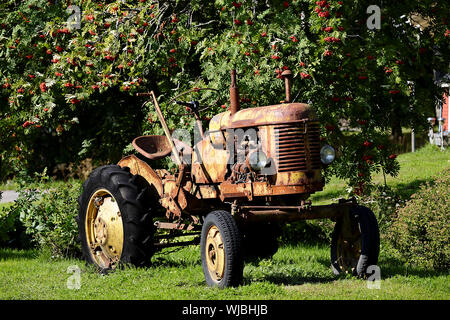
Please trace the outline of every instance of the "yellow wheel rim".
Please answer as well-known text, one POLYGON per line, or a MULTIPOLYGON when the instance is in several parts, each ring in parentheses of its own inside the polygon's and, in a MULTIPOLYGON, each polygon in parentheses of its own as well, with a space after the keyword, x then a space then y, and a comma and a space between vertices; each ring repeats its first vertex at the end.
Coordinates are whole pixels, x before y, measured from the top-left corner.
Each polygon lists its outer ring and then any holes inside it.
POLYGON ((108 190, 104 189, 100 189, 95 192, 90 199, 87 209, 85 222, 86 238, 90 251, 91 257, 97 265, 103 268, 115 268, 120 259, 123 247, 123 227, 121 213, 117 202, 108 190))
POLYGON ((224 244, 219 229, 215 226, 211 226, 207 233, 205 249, 205 253, 208 270, 213 280, 219 281, 223 278, 225 270, 225 259, 224 244))

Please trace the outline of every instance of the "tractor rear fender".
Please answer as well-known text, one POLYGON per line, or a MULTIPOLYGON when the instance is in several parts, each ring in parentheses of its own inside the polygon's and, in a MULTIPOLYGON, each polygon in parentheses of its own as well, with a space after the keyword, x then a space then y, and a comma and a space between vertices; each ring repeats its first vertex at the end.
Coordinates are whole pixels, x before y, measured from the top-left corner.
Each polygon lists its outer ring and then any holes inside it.
POLYGON ((130 167, 130 172, 134 175, 139 175, 143 177, 151 186, 153 186, 161 198, 163 195, 163 184, 160 178, 157 174, 148 164, 143 161, 139 159, 134 155, 130 155, 121 159, 118 163, 119 167, 130 167))

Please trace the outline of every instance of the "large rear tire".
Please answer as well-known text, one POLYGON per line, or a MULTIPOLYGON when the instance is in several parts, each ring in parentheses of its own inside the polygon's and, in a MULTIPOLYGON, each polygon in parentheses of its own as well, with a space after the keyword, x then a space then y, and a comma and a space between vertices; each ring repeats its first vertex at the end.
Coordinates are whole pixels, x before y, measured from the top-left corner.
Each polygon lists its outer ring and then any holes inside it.
POLYGON ((139 176, 132 175, 128 168, 115 165, 108 165, 97 168, 93 171, 83 185, 83 191, 79 199, 79 213, 77 219, 81 244, 83 255, 86 261, 95 265, 102 271, 113 269, 119 265, 130 264, 137 266, 147 266, 153 253, 153 238, 154 228, 151 215, 150 200, 147 189, 140 181, 139 176))
POLYGON ((344 273, 350 273, 356 276, 363 277, 367 275, 367 268, 371 265, 376 265, 378 262, 380 243, 378 224, 375 215, 369 208, 361 206, 355 206, 350 211, 349 215, 337 221, 332 235, 331 250, 331 265, 334 274, 338 275, 344 273))
POLYGON ((241 244, 241 235, 234 219, 228 211, 213 211, 206 216, 202 228, 201 241, 200 246, 203 271, 207 285, 211 287, 216 287, 223 288, 233 286, 238 286, 242 281, 243 271, 244 265, 241 244))

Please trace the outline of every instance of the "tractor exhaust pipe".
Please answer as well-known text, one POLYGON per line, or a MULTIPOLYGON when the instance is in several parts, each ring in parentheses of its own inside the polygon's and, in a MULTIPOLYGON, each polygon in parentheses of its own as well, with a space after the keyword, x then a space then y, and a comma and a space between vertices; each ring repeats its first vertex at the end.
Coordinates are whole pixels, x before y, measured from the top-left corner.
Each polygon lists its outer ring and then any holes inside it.
POLYGON ((288 69, 281 74, 285 81, 285 90, 286 98, 284 102, 285 103, 293 102, 291 100, 291 85, 292 77, 293 73, 288 69))
POLYGON ((237 112, 240 110, 240 104, 239 99, 240 101, 239 95, 239 91, 237 86, 236 75, 236 70, 234 69, 232 70, 231 71, 231 75, 230 96, 230 106, 231 116, 232 116, 237 112))

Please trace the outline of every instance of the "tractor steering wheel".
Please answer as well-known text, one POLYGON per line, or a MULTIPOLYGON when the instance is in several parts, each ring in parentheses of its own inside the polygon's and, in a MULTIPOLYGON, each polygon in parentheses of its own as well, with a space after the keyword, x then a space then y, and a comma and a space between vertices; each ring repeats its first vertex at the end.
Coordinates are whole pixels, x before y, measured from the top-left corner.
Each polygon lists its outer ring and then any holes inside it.
POLYGON ((211 88, 194 88, 189 90, 188 90, 176 96, 168 102, 167 106, 168 105, 175 103, 182 106, 185 106, 188 113, 180 115, 182 116, 193 115, 197 118, 199 113, 208 109, 216 105, 220 98, 220 96, 210 105, 200 109, 200 101, 192 99, 191 100, 190 102, 176 100, 179 98, 188 94, 196 93, 202 91, 207 90, 214 91, 219 94, 219 90, 211 88))

